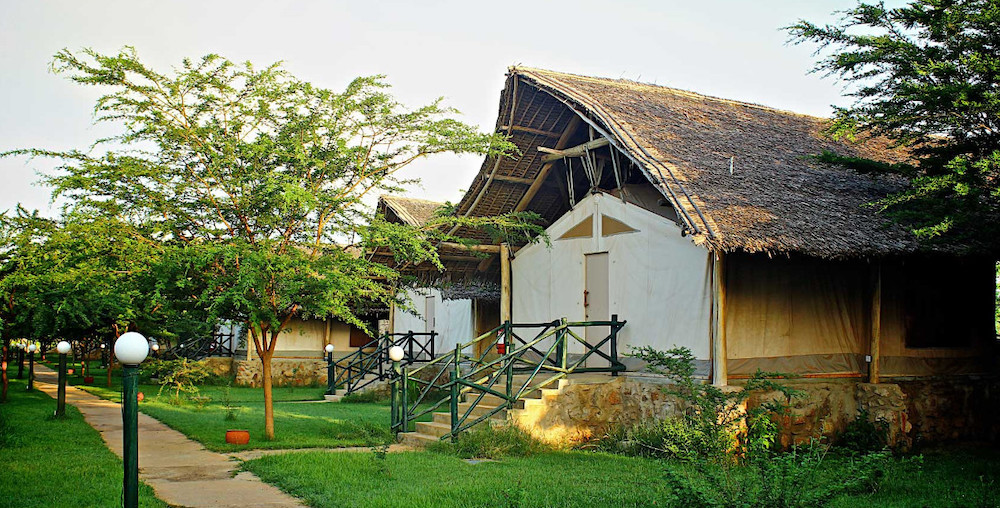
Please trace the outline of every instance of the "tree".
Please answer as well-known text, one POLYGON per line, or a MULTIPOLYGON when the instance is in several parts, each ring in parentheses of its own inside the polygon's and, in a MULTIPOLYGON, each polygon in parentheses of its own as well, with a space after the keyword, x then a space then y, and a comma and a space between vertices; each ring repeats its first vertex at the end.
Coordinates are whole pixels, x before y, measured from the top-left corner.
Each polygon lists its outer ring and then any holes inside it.
MULTIPOLYGON (((185 61, 169 75, 146 67, 128 47, 115 56, 87 50, 78 55, 65 50, 55 56, 53 68, 79 84, 101 86, 109 91, 96 102, 97 120, 119 123, 124 132, 102 143, 112 148, 97 157, 80 151, 21 150, 13 153, 62 158, 61 174, 46 178, 58 194, 71 199, 73 208, 91 210, 140 226, 169 249, 170 268, 192 282, 193 295, 215 318, 244 320, 262 366, 266 437, 274 438, 271 363, 280 333, 296 317, 336 318, 365 328, 355 310, 371 304, 386 306, 397 301, 392 287, 404 279, 399 271, 372 262, 366 254, 378 247, 392 251, 400 262, 439 264, 434 243, 447 237, 440 225, 459 219, 442 217, 420 230, 381 222, 363 200, 374 191, 395 191, 409 183, 395 176, 400 169, 421 158, 438 153, 504 153, 513 146, 499 136, 482 134, 453 118, 455 112, 436 102, 414 109, 404 108, 387 93, 388 86, 380 76, 357 78, 340 94, 294 78, 277 64, 259 69, 249 63, 237 64, 216 55, 185 61)), ((515 214, 485 219, 461 219, 468 225, 488 225, 516 236, 538 233, 529 215, 515 214)))
POLYGON ((817 54, 823 54, 815 69, 848 82, 848 93, 857 100, 851 107, 837 109, 829 131, 836 136, 882 135, 913 150, 915 161, 912 165, 860 164, 844 157, 840 160, 859 169, 901 174, 909 179, 908 188, 877 203, 882 209, 913 227, 920 239, 959 240, 970 246, 989 242, 994 249, 1000 236, 1000 52, 1000 4, 995 0, 916 0, 906 6, 890 10, 882 3, 862 4, 843 12, 839 24, 820 26, 803 20, 787 28, 795 43, 818 43, 817 54))

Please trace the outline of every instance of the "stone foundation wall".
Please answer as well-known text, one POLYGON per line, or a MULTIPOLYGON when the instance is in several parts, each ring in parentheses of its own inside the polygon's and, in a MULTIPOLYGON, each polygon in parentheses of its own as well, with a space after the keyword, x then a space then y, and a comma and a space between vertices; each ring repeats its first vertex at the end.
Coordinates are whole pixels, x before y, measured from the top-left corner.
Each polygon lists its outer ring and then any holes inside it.
MULTIPOLYGON (((294 360, 274 359, 271 363, 273 386, 321 386, 327 384, 327 369, 326 362, 322 360, 294 360)), ((251 360, 237 360, 232 363, 236 371, 235 385, 258 387, 262 386, 262 369, 260 360, 255 359, 251 360)))
MULTIPOLYGON (((783 421, 784 432, 780 439, 783 446, 807 443, 813 438, 836 439, 863 409, 872 421, 882 420, 888 423, 890 441, 894 446, 907 448, 914 444, 959 439, 993 440, 1000 435, 996 420, 1000 383, 994 379, 953 378, 949 379, 900 381, 893 383, 867 384, 854 379, 797 379, 783 381, 785 385, 804 392, 804 396, 790 400, 790 413, 783 421)), ((586 383, 563 383, 559 390, 545 390, 541 400, 527 401, 524 409, 515 411, 511 418, 538 437, 551 442, 573 443, 601 437, 613 426, 663 418, 677 413, 681 407, 679 401, 663 392, 664 382, 658 379, 622 376, 609 381, 586 383)), ((751 408, 781 394, 770 393, 753 397, 746 403, 751 408)), ((732 386, 725 389, 738 390, 740 386, 732 386)))
POLYGON ((233 373, 233 367, 234 359, 230 357, 210 357, 203 360, 213 375, 224 377, 231 377, 233 373))
POLYGON ((565 383, 557 390, 545 390, 540 400, 534 401, 528 400, 523 410, 515 411, 512 417, 516 423, 544 441, 563 443, 576 443, 602 437, 613 426, 660 418, 676 413, 679 401, 663 392, 661 383, 639 381, 622 376, 607 382, 591 383, 565 383))

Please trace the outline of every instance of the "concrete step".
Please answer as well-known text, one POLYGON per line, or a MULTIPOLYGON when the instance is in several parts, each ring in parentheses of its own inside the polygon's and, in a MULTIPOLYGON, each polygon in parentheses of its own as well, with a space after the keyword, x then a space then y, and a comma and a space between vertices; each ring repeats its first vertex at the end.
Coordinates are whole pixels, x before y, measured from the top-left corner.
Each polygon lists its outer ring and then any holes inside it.
POLYGON ((397 440, 400 444, 416 447, 423 447, 431 443, 440 441, 440 437, 424 434, 417 432, 398 433, 397 440))
MULTIPOLYGON (((472 411, 468 418, 475 419, 480 417, 488 413, 496 407, 494 406, 476 406, 472 411)), ((445 411, 443 412, 437 412, 433 413, 433 422, 451 424, 450 412, 445 411)), ((506 420, 507 414, 507 410, 503 409, 491 415, 491 420, 498 420, 502 421, 506 420)), ((463 403, 458 406, 460 418, 468 410, 469 404, 463 403)))
POLYGON ((451 427, 449 423, 429 422, 417 422, 415 425, 416 432, 419 433, 439 438, 451 432, 451 427))

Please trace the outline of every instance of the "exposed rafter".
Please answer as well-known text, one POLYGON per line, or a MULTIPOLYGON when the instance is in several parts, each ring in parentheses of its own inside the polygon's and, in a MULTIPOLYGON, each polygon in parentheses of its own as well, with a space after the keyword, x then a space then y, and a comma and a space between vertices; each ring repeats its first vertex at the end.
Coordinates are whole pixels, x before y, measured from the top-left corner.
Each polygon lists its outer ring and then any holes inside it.
MULTIPOLYGON (((514 208, 515 213, 525 210, 530 202, 541 188, 545 180, 555 163, 545 163, 536 176, 533 182, 514 208)), ((578 115, 574 115, 566 128, 555 145, 555 149, 561 149, 565 147, 582 122, 578 115)))
POLYGON ((538 151, 549 154, 542 157, 542 161, 548 163, 557 161, 567 157, 580 157, 585 155, 588 151, 607 146, 611 143, 607 138, 602 137, 570 148, 562 149, 554 149, 541 146, 537 147, 538 151))

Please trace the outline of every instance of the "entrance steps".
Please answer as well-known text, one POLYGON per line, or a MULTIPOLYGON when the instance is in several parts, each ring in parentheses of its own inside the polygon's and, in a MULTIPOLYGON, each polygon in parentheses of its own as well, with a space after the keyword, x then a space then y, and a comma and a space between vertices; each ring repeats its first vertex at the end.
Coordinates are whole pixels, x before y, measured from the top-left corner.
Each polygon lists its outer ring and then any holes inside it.
MULTIPOLYGON (((526 394, 515 402, 512 409, 500 409, 493 416, 477 425, 489 422, 495 425, 502 425, 510 423, 529 426, 538 421, 541 415, 546 409, 546 400, 559 396, 566 387, 575 383, 588 383, 609 382, 615 378, 607 374, 581 373, 575 374, 553 381, 526 394)), ((442 406, 445 410, 432 413, 432 420, 428 422, 415 422, 415 432, 399 433, 398 438, 400 443, 411 446, 420 447, 440 440, 451 431, 451 416, 446 404, 442 406)), ((479 396, 480 392, 473 390, 462 395, 462 401, 458 405, 458 412, 460 417, 472 408, 466 422, 471 422, 505 404, 505 399, 486 393, 473 408, 472 405, 479 396)), ((513 390, 519 390, 528 378, 525 374, 514 376, 513 390)), ((506 381, 502 379, 493 386, 494 391, 502 392, 506 390, 506 381)), ((535 382, 542 381, 536 377, 535 382)))

